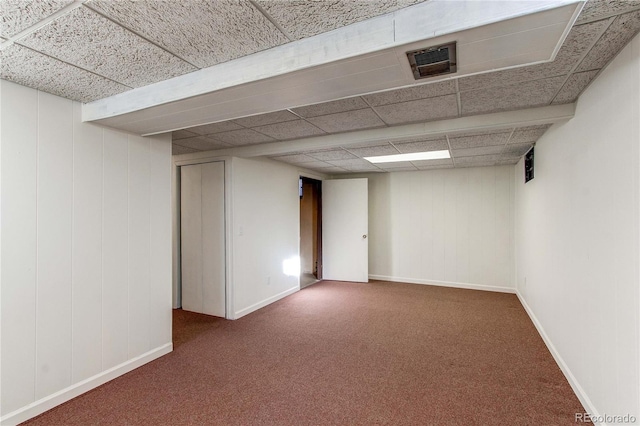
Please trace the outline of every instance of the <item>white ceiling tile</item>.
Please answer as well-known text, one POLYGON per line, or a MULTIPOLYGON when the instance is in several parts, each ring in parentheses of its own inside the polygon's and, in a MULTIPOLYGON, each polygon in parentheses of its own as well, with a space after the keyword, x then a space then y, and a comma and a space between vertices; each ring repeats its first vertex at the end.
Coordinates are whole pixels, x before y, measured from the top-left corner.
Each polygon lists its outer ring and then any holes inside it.
POLYGON ((367 103, 363 101, 360 97, 349 98, 302 107, 290 109, 295 113, 302 117, 307 118, 314 117, 348 111, 363 109, 368 107, 367 103))
POLYGON ((565 77, 561 76, 540 80, 524 82, 503 86, 465 92, 461 92, 462 115, 468 115, 495 112, 516 109, 548 105, 564 83, 565 77))
POLYGON ((194 71, 196 68, 114 23, 84 7, 80 7, 67 14, 21 40, 21 44, 74 65, 96 73, 123 84, 134 87, 142 86, 194 71))
POLYGON ((502 132, 498 133, 484 133, 473 135, 459 136, 453 136, 449 137, 449 142, 452 150, 458 150, 472 148, 492 146, 504 146, 509 139, 511 132, 502 132))
POLYGON ((590 51, 578 67, 577 72, 598 69, 602 68, 611 61, 626 44, 637 34, 640 29, 640 11, 638 11, 618 16, 590 51))
POLYGON ((0 78, 62 97, 82 102, 89 102, 117 94, 129 90, 130 88, 79 68, 33 51, 17 44, 13 44, 0 52, 0 78))
POLYGON ((585 5, 577 21, 577 24, 601 18, 605 18, 610 16, 627 12, 635 9, 640 8, 640 0, 589 0, 585 5))
POLYGON ((324 161, 328 161, 349 159, 353 159, 357 158, 356 155, 352 154, 348 152, 343 149, 334 149, 330 150, 326 150, 307 152, 305 154, 318 160, 324 161))
POLYGON ((175 141, 174 145, 176 144, 182 146, 198 150, 199 151, 204 151, 225 148, 229 147, 229 145, 215 140, 201 136, 197 136, 195 137, 180 139, 179 141, 175 141))
POLYGON ((424 152, 442 150, 449 149, 449 146, 445 138, 437 138, 439 139, 426 140, 422 141, 402 142, 395 142, 393 143, 396 147, 401 153, 405 153, 424 152))
POLYGON ((551 103, 556 104, 571 103, 576 101, 579 96, 600 71, 598 70, 593 70, 579 73, 575 73, 571 75, 561 90, 551 103))
POLYGON ((243 127, 249 127, 251 128, 261 126, 288 121, 299 120, 299 117, 286 110, 281 111, 277 111, 269 113, 246 117, 232 120, 243 127))
POLYGON ((248 1, 222 0, 159 1, 155 0, 131 1, 93 0, 89 5, 170 51, 201 68, 210 66, 283 44, 289 41, 265 16, 248 1))
POLYGON ((368 147, 356 148, 351 148, 347 147, 347 150, 359 157, 361 157, 391 155, 399 154, 400 152, 395 147, 390 144, 383 145, 373 146, 368 147))
POLYGON ((521 158, 510 158, 508 159, 500 160, 495 163, 496 166, 505 165, 513 165, 517 164, 520 159, 521 158))
POLYGON ((0 36, 7 38, 13 36, 22 31, 34 25, 40 21, 48 17, 74 1, 72 0, 51 0, 43 1, 21 0, 2 0, 0 3, 0 36))
POLYGON ((461 157, 475 156, 482 155, 490 155, 499 154, 504 150, 504 145, 496 145, 494 146, 482 146, 470 148, 458 149, 452 149, 451 152, 452 156, 457 159, 461 157))
POLYGON ((334 1, 330 3, 313 0, 256 0, 276 22, 280 25, 295 39, 305 38, 396 10, 419 2, 424 0, 371 0, 367 1, 357 0, 348 0, 334 1))
POLYGON ((190 131, 184 130, 180 130, 172 132, 172 140, 174 141, 187 138, 198 136, 199 135, 195 133, 190 131))
POLYGON ((317 163, 317 160, 314 158, 304 154, 292 154, 288 155, 284 155, 282 156, 270 157, 274 160, 280 161, 292 164, 313 163, 317 163))
POLYGON ((533 144, 508 144, 502 152, 502 157, 506 159, 517 158, 521 157, 528 152, 532 145, 533 144))
POLYGON ((199 150, 197 149, 187 147, 176 144, 172 144, 172 155, 177 155, 191 153, 195 152, 199 152, 199 150))
POLYGON ((305 168, 322 169, 332 168, 336 167, 328 163, 321 161, 314 161, 312 162, 308 162, 302 163, 305 168))
POLYGON ((522 127, 515 129, 508 144, 515 144, 532 143, 537 141, 546 131, 551 125, 547 123, 546 125, 542 125, 522 127))
POLYGON ((242 129, 233 131, 218 133, 210 136, 215 139, 235 146, 246 145, 268 142, 274 142, 273 138, 257 132, 251 129, 242 129))
POLYGON ((385 123, 378 117, 372 109, 368 108, 366 109, 343 112, 316 117, 307 119, 316 126, 329 133, 333 133, 378 127, 384 127, 385 123))
POLYGON ((369 162, 365 160, 355 158, 357 159, 339 160, 327 161, 332 165, 343 168, 350 171, 377 171, 381 170, 369 162))
MULTIPOLYGON (((487 162, 477 161, 479 162, 474 162, 458 164, 458 163, 455 164, 455 168, 463 168, 482 167, 492 167, 497 165, 501 163, 494 161, 485 161, 487 162)), ((469 157, 467 158, 471 158, 473 157, 469 157)))
POLYGON ((371 106, 379 106, 415 100, 442 96, 454 93, 456 92, 455 83, 452 79, 447 81, 431 83, 413 86, 405 88, 376 93, 364 96, 363 97, 371 106))
POLYGON ((601 21, 572 28, 564 43, 553 62, 487 73, 468 77, 459 78, 459 91, 466 91, 496 86, 502 86, 525 81, 536 80, 563 75, 567 75, 608 24, 606 21, 601 21))
POLYGON ((231 121, 226 121, 222 122, 215 123, 189 128, 188 130, 195 133, 202 135, 206 135, 243 129, 243 127, 231 121))
POLYGON ((477 165, 481 165, 486 166, 484 165, 494 164, 498 161, 502 160, 504 158, 500 155, 483 155, 481 156, 476 156, 455 158, 455 163, 456 167, 459 166, 477 165))
POLYGON ((458 114, 457 99, 456 95, 447 95, 445 96, 437 97, 387 105, 381 106, 375 108, 382 119, 388 124, 398 124, 432 120, 456 117, 458 114))
POLYGON ((308 137, 325 134, 324 132, 306 121, 299 119, 298 120, 272 124, 264 126, 255 127, 254 130, 262 133, 279 140, 284 140, 308 137))

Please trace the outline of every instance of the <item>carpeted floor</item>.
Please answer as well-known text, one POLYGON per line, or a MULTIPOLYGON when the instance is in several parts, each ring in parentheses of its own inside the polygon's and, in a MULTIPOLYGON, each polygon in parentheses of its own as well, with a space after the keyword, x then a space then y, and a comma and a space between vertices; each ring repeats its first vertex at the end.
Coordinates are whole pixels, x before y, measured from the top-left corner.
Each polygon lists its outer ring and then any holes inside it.
POLYGON ((368 284, 321 282, 234 322, 181 311, 174 312, 174 352, 31 420, 29 425, 445 425, 574 425, 574 413, 584 411, 515 295, 508 294, 374 281, 368 284))

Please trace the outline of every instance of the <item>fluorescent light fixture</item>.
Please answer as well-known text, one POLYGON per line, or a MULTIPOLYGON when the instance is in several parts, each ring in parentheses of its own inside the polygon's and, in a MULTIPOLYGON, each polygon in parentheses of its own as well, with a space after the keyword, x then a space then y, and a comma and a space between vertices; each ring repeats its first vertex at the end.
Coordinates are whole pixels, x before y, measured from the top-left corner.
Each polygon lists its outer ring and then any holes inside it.
POLYGON ((421 152, 414 153, 390 155, 370 157, 364 157, 364 159, 372 163, 386 163, 393 162, 412 161, 427 160, 446 159, 450 158, 450 154, 448 150, 441 150, 437 151, 421 152))

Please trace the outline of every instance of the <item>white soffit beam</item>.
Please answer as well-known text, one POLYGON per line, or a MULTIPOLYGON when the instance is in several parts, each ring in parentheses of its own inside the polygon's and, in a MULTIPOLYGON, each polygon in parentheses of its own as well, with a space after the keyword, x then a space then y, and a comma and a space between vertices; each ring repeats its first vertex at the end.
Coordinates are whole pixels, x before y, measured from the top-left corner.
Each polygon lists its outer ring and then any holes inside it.
POLYGON ((431 0, 392 13, 250 55, 83 105, 83 121, 96 121, 108 126, 147 135, 353 96, 513 67, 553 60, 583 5, 581 0, 498 0, 431 0), (413 78, 405 52, 451 41, 458 42, 458 71, 454 74, 417 82, 413 78))
POLYGON ((472 116, 436 121, 357 131, 340 134, 312 137, 295 140, 275 142, 180 155, 178 159, 193 159, 212 158, 224 156, 231 156, 248 158, 253 157, 281 155, 307 151, 342 147, 370 145, 374 146, 384 142, 390 142, 440 136, 461 133, 489 131, 563 122, 572 119, 575 114, 575 104, 561 104, 528 109, 472 116))

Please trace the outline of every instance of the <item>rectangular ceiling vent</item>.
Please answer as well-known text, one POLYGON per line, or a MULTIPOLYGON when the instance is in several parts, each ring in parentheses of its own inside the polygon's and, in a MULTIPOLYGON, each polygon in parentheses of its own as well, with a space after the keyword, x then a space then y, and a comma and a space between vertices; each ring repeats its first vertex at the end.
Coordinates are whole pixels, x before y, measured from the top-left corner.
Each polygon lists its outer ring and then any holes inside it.
POLYGON ((411 66, 415 79, 417 80, 456 72, 457 65, 456 46, 456 41, 448 44, 407 52, 407 56, 411 66))

